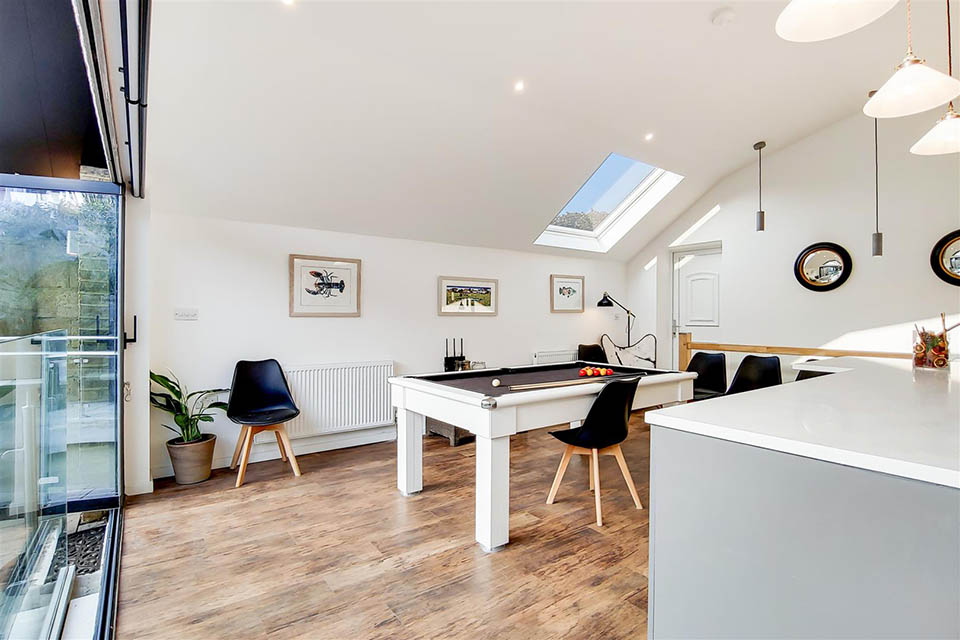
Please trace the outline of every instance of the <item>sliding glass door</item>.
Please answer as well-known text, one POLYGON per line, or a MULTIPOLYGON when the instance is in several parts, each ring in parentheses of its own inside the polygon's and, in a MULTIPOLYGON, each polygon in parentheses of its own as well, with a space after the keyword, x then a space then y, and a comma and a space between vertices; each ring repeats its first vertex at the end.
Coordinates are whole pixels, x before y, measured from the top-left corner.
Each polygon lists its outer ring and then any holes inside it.
MULTIPOLYGON (((119 434, 120 428, 121 275, 120 271, 122 208, 121 187, 112 183, 0 175, 0 340, 58 330, 65 361, 64 382, 65 404, 63 442, 56 457, 61 476, 67 477, 66 498, 72 509, 117 506, 121 492, 119 434)), ((2 438, 0 433, 0 478, 4 477, 2 438)))

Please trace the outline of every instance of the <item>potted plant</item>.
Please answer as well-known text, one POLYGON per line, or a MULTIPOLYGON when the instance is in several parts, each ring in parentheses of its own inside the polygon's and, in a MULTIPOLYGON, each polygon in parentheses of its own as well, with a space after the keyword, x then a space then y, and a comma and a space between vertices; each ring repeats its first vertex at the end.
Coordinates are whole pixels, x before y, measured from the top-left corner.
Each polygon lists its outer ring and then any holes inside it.
POLYGON ((161 387, 166 391, 151 391, 150 395, 151 405, 173 416, 176 428, 166 424, 162 425, 179 435, 167 441, 166 444, 175 473, 175 479, 178 484, 192 484, 204 481, 210 477, 216 438, 215 434, 205 434, 200 431, 200 423, 215 421, 212 412, 216 410, 226 410, 227 403, 219 401, 208 402, 212 397, 229 389, 214 389, 189 392, 171 372, 171 378, 151 371, 150 380, 161 387))

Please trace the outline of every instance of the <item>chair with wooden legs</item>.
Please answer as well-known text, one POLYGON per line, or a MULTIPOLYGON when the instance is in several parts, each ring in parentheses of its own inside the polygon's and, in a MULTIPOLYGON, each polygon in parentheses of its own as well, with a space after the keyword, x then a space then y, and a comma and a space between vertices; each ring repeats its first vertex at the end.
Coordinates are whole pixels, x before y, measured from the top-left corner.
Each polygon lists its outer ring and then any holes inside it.
POLYGON ((240 464, 235 487, 240 487, 243 483, 253 441, 257 433, 268 431, 274 432, 282 460, 289 463, 295 476, 300 476, 301 472, 283 423, 293 419, 301 413, 294 402, 280 364, 274 359, 259 361, 239 361, 236 366, 226 413, 231 420, 241 425, 241 430, 230 468, 235 469, 240 464))
POLYGON ((552 486, 549 492, 546 503, 552 505, 572 455, 589 455, 589 485, 594 494, 597 526, 602 526, 601 494, 599 467, 599 456, 611 455, 615 457, 637 509, 643 508, 619 444, 627 438, 629 417, 639 378, 610 380, 598 395, 581 427, 549 433, 567 445, 562 457, 552 486))

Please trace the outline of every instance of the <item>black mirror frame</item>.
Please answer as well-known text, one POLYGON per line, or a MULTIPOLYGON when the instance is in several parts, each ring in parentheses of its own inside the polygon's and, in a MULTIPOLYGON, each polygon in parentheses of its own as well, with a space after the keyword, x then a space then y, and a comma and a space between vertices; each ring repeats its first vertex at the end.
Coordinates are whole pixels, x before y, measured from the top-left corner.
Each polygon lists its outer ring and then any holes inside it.
POLYGON ((801 251, 794 264, 794 274, 798 282, 806 289, 817 292, 822 292, 834 290, 846 282, 852 272, 853 264, 852 259, 848 251, 838 244, 829 242, 821 242, 810 245, 801 251), (838 255, 843 265, 843 269, 836 281, 823 285, 817 285, 810 282, 804 277, 802 269, 804 258, 811 253, 820 250, 832 251, 838 255))
POLYGON ((938 278, 949 284, 956 286, 960 286, 960 276, 952 273, 946 270, 943 265, 943 253, 948 246, 955 241, 960 240, 960 228, 947 234, 940 239, 934 246, 931 252, 930 259, 931 267, 938 278))

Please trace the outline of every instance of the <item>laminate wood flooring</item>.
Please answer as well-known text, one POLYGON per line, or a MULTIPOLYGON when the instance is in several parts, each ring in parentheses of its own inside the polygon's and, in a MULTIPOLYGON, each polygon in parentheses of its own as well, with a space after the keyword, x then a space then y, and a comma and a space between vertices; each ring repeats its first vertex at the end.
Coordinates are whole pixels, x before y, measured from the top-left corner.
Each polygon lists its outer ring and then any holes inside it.
MULTIPOLYGON (((565 446, 540 429, 511 438, 511 543, 499 552, 486 555, 474 541, 474 444, 451 448, 443 437, 424 438, 424 492, 406 499, 396 490, 396 448, 393 442, 298 456, 303 475, 297 479, 280 459, 249 465, 244 486, 234 489, 235 473, 221 468, 205 484, 178 487, 171 479, 157 480, 154 494, 129 498, 125 514, 118 611, 118 636, 123 640, 245 638, 326 639, 515 638, 526 640, 557 638, 644 638, 646 634, 648 511, 636 509, 614 458, 600 461, 604 527, 596 526, 592 493, 588 490, 587 459, 574 456, 553 506, 544 503, 565 446)), ((640 414, 634 414, 623 450, 644 506, 648 504, 649 432, 640 414)))

